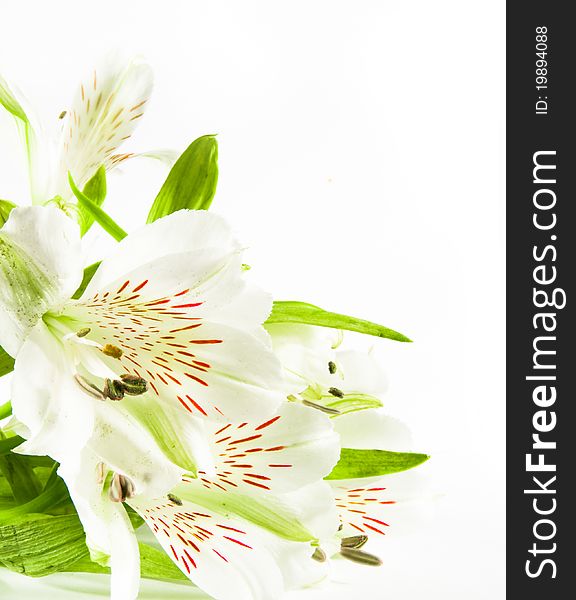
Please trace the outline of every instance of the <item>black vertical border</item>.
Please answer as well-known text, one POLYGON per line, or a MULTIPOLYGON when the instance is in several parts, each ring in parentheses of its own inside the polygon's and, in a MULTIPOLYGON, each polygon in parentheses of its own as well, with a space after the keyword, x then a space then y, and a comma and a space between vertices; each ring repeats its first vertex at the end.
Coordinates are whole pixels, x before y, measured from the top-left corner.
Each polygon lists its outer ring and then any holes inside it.
MULTIPOLYGON (((576 334, 574 322, 576 263, 576 132, 574 113, 576 109, 576 26, 571 15, 572 3, 556 1, 507 3, 507 92, 506 101, 507 123, 506 178, 507 214, 507 596, 511 598, 554 600, 575 597, 573 580, 576 570, 576 334), (557 401, 547 410, 556 412, 557 426, 541 438, 556 441, 557 449, 545 451, 546 462, 556 463, 557 471, 550 473, 526 473, 526 454, 532 451, 533 414, 540 409, 532 401, 532 391, 537 383, 525 379, 532 371, 534 336, 543 334, 534 330, 533 269, 539 264, 532 257, 534 245, 542 249, 548 244, 555 244, 557 251, 556 261, 546 263, 557 268, 557 280, 547 288, 562 287, 567 295, 567 305, 563 310, 544 309, 556 313, 557 322, 555 350, 556 369, 545 374, 556 374, 557 401), (533 181, 533 156, 536 151, 556 150, 556 184, 551 186, 557 195, 556 214, 555 243, 551 239, 552 232, 538 231, 533 224, 533 194, 539 188, 533 181), (547 27, 548 91, 536 91, 536 27, 547 27), (533 530, 535 522, 547 518, 554 520, 556 535, 548 541, 537 540, 533 530), (557 476, 549 488, 557 490, 555 494, 526 495, 523 490, 537 488, 531 478, 539 475, 542 481, 557 476), (531 559, 531 570, 538 571, 539 563, 547 558, 554 560, 557 577, 552 578, 552 565, 545 565, 540 576, 531 579, 526 573, 526 561, 531 559), (555 497, 557 510, 547 516, 535 514, 533 504, 534 497, 542 498, 540 507, 550 507, 555 497), (547 97, 548 115, 536 115, 538 95, 547 97), (530 552, 534 543, 540 548, 556 551, 533 556, 530 552)), ((538 531, 546 536, 553 528, 544 524, 538 531)))

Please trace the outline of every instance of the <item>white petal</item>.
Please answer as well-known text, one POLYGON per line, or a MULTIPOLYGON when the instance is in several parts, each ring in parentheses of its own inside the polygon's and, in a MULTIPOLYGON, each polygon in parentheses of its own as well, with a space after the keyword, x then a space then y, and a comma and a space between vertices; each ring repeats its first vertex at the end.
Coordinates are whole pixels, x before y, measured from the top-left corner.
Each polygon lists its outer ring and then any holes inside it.
POLYGON ((116 167, 121 164, 122 164, 126 161, 138 158, 146 158, 159 161, 169 168, 175 163, 179 156, 177 151, 170 149, 159 149, 150 151, 138 153, 130 153, 116 154, 110 157, 110 165, 116 167))
POLYGON ((114 157, 117 148, 131 136, 142 117, 152 90, 153 76, 149 65, 137 60, 126 61, 111 54, 103 63, 92 72, 87 80, 81 84, 71 108, 67 113, 63 124, 60 159, 60 172, 56 191, 65 198, 71 195, 67 180, 68 170, 72 174, 78 187, 82 188, 102 163, 109 169, 117 161, 114 157))
POLYGON ((10 354, 15 355, 25 336, 45 312, 57 307, 74 293, 81 281, 83 272, 80 251, 80 239, 77 225, 59 210, 53 207, 23 207, 12 210, 8 220, 0 232, 0 343, 10 354))
POLYGON ((385 535, 389 525, 390 517, 392 513, 390 507, 395 504, 396 498, 391 495, 384 484, 363 485, 351 488, 346 486, 345 482, 333 482, 333 489, 337 507, 343 527, 341 531, 342 535, 374 534, 385 535))
POLYGON ((387 379, 383 370, 378 361, 371 352, 363 352, 347 350, 337 352, 335 360, 339 371, 338 375, 341 377, 342 381, 340 387, 347 392, 358 392, 371 395, 380 396, 385 393, 388 387, 387 379))
POLYGON ((165 403, 159 403, 151 394, 145 394, 141 396, 131 398, 127 396, 122 400, 122 405, 138 423, 148 431, 156 444, 170 462, 180 467, 182 471, 195 474, 199 468, 211 474, 214 470, 214 461, 211 453, 204 421, 182 411, 165 403))
POLYGON ((12 382, 12 404, 15 417, 27 427, 31 437, 25 443, 18 447, 18 452, 43 455, 47 454, 58 460, 75 453, 83 446, 92 433, 93 423, 92 399, 85 395, 74 380, 70 362, 63 346, 52 334, 44 323, 40 323, 32 330, 17 357, 12 382))
POLYGON ((134 600, 138 594, 140 574, 140 559, 137 541, 130 521, 122 504, 110 501, 98 478, 98 466, 101 458, 87 448, 80 453, 69 457, 60 465, 58 473, 65 481, 87 536, 87 543, 94 558, 98 557, 100 562, 111 568, 111 600, 134 600))
POLYGON ((112 469, 129 477, 135 483, 137 491, 155 494, 165 493, 178 482, 184 469, 176 466, 163 454, 156 441, 147 429, 129 413, 130 403, 103 401, 95 398, 83 391, 74 378, 74 361, 60 341, 53 336, 47 326, 41 323, 34 329, 17 357, 12 385, 12 403, 15 417, 28 428, 30 437, 15 451, 25 454, 49 455, 61 462, 78 453, 83 447, 88 446, 112 469))
POLYGON ((340 523, 339 514, 335 504, 332 486, 328 482, 322 481, 316 482, 297 489, 277 496, 280 502, 291 508, 292 513, 310 533, 320 540, 332 537, 338 530, 340 523))
POLYGON ((300 542, 288 542, 240 519, 226 516, 184 500, 182 507, 169 500, 147 501, 141 498, 136 498, 129 502, 146 521, 167 553, 186 576, 217 600, 278 600, 298 569, 307 569, 313 550, 309 544, 300 542))
POLYGON ((229 229, 224 221, 203 211, 180 211, 148 226, 120 243, 113 257, 104 261, 82 299, 66 307, 62 315, 77 320, 78 328, 90 326, 90 339, 104 345, 112 343, 124 351, 120 361, 108 360, 109 367, 146 378, 153 393, 171 405, 199 417, 235 421, 272 415, 286 394, 279 362, 269 347, 260 322, 266 317, 271 301, 269 296, 245 284, 240 267, 240 257, 229 229), (119 276, 119 265, 129 270, 119 276))
POLYGON ((88 444, 94 453, 112 470, 128 477, 134 484, 137 492, 152 496, 164 494, 180 481, 183 469, 171 463, 161 451, 153 437, 129 412, 129 407, 123 406, 123 402, 112 402, 95 400, 94 409, 94 433, 88 444))
POLYGON ((114 251, 101 264, 84 296, 89 297, 99 290, 111 285, 142 266, 166 256, 175 255, 206 249, 216 250, 220 256, 238 251, 239 247, 228 225, 224 219, 206 211, 194 211, 182 210, 162 218, 135 231, 115 246, 114 251))
POLYGON ((14 116, 23 145, 29 173, 30 189, 32 200, 36 203, 44 202, 52 197, 50 188, 52 183, 53 169, 55 165, 55 151, 52 140, 47 136, 42 127, 33 108, 17 88, 8 84, 6 80, 0 76, 0 103, 14 116))
POLYGON ((196 304, 174 297, 146 302, 129 295, 131 287, 123 294, 95 296, 92 300, 66 308, 65 315, 77 320, 79 328, 89 326, 91 339, 103 345, 112 343, 124 352, 119 359, 107 359, 107 366, 117 374, 130 373, 147 380, 151 393, 170 406, 198 417, 234 421, 273 414, 284 396, 280 365, 270 349, 258 339, 241 330, 193 316, 196 304))
POLYGON ((340 434, 342 447, 364 449, 376 449, 405 452, 410 451, 412 444, 410 431, 406 425, 400 421, 385 414, 382 409, 370 409, 338 416, 332 420, 336 431, 340 434))
POLYGON ((437 495, 430 488, 430 481, 421 468, 382 477, 335 481, 330 482, 343 526, 339 536, 356 535, 362 533, 374 537, 391 534, 402 534, 414 532, 429 524, 434 512, 437 495))
POLYGON ((288 492, 319 480, 328 475, 338 460, 340 449, 339 436, 334 432, 331 420, 319 411, 294 403, 284 402, 277 415, 265 421, 245 422, 238 425, 229 424, 213 429, 214 454, 218 457, 216 465, 216 477, 211 480, 205 477, 203 481, 207 487, 266 492, 288 492))
POLYGON ((335 360, 335 354, 332 348, 332 343, 334 339, 334 332, 325 328, 296 324, 267 324, 266 328, 271 337, 274 350, 286 371, 290 380, 293 384, 295 393, 303 391, 309 385, 324 382, 330 375, 328 367, 328 363, 335 360))

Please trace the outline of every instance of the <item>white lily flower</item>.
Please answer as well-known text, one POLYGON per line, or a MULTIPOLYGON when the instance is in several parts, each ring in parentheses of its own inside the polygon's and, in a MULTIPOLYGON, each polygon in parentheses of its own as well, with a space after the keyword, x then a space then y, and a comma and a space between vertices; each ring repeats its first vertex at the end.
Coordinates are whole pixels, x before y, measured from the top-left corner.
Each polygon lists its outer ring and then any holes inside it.
MULTIPOLYGON (((214 467, 210 474, 200 470, 197 477, 187 476, 167 494, 155 497, 142 493, 121 498, 141 515, 165 551, 183 573, 217 600, 278 600, 285 589, 311 584, 324 578, 326 566, 312 560, 317 539, 332 537, 337 533, 338 521, 330 487, 321 479, 331 471, 339 456, 339 439, 326 415, 294 403, 284 403, 277 414, 270 419, 238 423, 209 424, 208 441, 214 467)), ((101 553, 110 556, 109 563, 112 568, 112 597, 130 600, 136 597, 138 586, 138 550, 122 505, 111 501, 104 483, 96 475, 99 468, 98 458, 85 452, 75 465, 61 466, 60 473, 66 480, 84 526, 95 558, 101 553)))
MULTIPOLYGON (((108 170, 136 154, 130 153, 118 154, 118 148, 130 137, 141 120, 149 100, 153 84, 152 70, 147 64, 138 59, 127 60, 111 53, 80 85, 71 106, 66 108, 49 123, 39 123, 32 110, 22 108, 26 103, 0 76, 0 103, 13 114, 22 132, 28 163, 31 196, 33 203, 43 203, 49 200, 57 202, 61 208, 68 208, 74 204, 68 180, 68 171, 81 189, 102 164, 108 170)), ((143 154, 171 162, 175 156, 165 151, 143 154)))
POLYGON ((296 324, 269 324, 265 326, 271 337, 274 350, 283 366, 291 393, 302 398, 304 402, 326 410, 330 414, 339 415, 339 420, 345 415, 361 410, 380 407, 382 403, 379 397, 385 393, 388 387, 386 378, 378 362, 370 352, 364 352, 341 350, 342 333, 327 328, 296 324))
MULTIPOLYGON (((406 451, 412 446, 410 431, 402 422, 385 414, 379 397, 387 391, 387 380, 379 364, 371 353, 339 349, 342 339, 339 333, 313 326, 292 324, 286 325, 273 324, 266 327, 271 336, 275 352, 281 361, 291 386, 291 392, 305 403, 325 411, 338 411, 329 415, 341 439, 341 446, 346 448, 406 451)), ((348 558, 377 563, 376 558, 357 551, 367 540, 368 536, 385 536, 391 522, 398 518, 397 503, 403 503, 414 494, 409 490, 411 475, 398 474, 366 480, 339 480, 329 481, 338 511, 341 528, 336 536, 322 540, 322 547, 328 556, 339 554, 343 546, 348 545, 348 558)))
POLYGON ((271 309, 271 298, 244 282, 240 249, 223 219, 204 211, 180 211, 144 227, 117 245, 112 255, 104 260, 80 300, 71 299, 82 278, 78 228, 61 211, 52 207, 15 208, 0 233, 0 344, 16 358, 12 387, 13 415, 26 427, 26 441, 16 451, 28 454, 47 454, 62 463, 67 482, 80 475, 69 464, 73 457, 84 450, 134 485, 134 492, 157 496, 172 488, 186 471, 194 473, 200 467, 210 470, 204 449, 204 419, 232 422, 273 416, 284 396, 281 370, 261 325, 271 309))

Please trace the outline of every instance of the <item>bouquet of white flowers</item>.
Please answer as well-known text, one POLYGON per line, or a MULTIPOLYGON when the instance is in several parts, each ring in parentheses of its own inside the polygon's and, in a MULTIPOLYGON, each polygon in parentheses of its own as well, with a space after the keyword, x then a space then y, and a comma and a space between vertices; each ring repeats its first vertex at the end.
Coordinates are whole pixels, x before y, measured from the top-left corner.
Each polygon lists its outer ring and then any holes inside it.
POLYGON ((370 537, 385 535, 402 494, 389 475, 415 467, 428 459, 426 454, 396 451, 406 437, 405 428, 381 410, 386 383, 373 354, 343 349, 343 330, 409 343, 404 335, 372 322, 324 310, 304 302, 276 300, 250 281, 241 246, 225 219, 209 211, 218 179, 216 137, 201 136, 177 158, 168 152, 118 153, 144 114, 152 87, 151 69, 141 61, 119 62, 109 58, 82 83, 71 106, 60 114, 58 135, 47 136, 14 88, 0 78, 0 105, 12 114, 25 142, 31 185, 31 202, 21 206, 0 200, 0 377, 11 377, 10 395, 0 407, 0 567, 34 577, 60 572, 111 573, 111 598, 125 600, 137 598, 140 579, 189 580, 218 600, 278 600, 286 589, 307 586, 328 577, 333 557, 378 566, 381 561, 364 547, 370 537), (158 157, 171 167, 142 227, 130 222, 128 233, 104 211, 107 171, 138 156, 158 157), (82 264, 82 238, 95 223, 119 243, 97 264, 82 264))

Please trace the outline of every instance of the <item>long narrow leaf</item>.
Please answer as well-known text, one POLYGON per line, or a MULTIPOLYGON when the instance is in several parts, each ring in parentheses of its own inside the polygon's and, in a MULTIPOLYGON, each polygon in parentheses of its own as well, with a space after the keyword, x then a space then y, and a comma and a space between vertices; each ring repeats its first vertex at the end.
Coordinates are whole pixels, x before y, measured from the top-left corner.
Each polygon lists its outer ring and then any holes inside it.
POLYGON ((69 183, 73 192, 77 199, 80 206, 90 214, 99 225, 117 241, 121 241, 127 234, 109 215, 82 192, 78 188, 74 182, 72 177, 69 173, 69 183))
MULTIPOLYGON (((101 207, 106 197, 107 190, 106 175, 105 167, 102 164, 96 172, 84 187, 82 193, 93 202, 96 206, 101 207)), ((79 210, 81 217, 80 227, 82 237, 86 234, 94 222, 94 215, 81 204, 79 204, 79 210)))
POLYGON ((13 371, 14 365, 14 359, 9 355, 6 352, 1 346, 0 349, 0 377, 9 373, 13 371))
POLYGON ((411 340, 403 334, 378 324, 366 320, 327 311, 311 304, 295 301, 275 301, 271 314, 266 323, 299 323, 353 331, 368 335, 389 339, 401 342, 411 342, 411 340))
POLYGON ((381 450, 373 450, 342 448, 340 458, 333 470, 325 479, 330 480, 351 479, 382 476, 407 470, 415 467, 430 459, 427 454, 394 452, 381 450))

